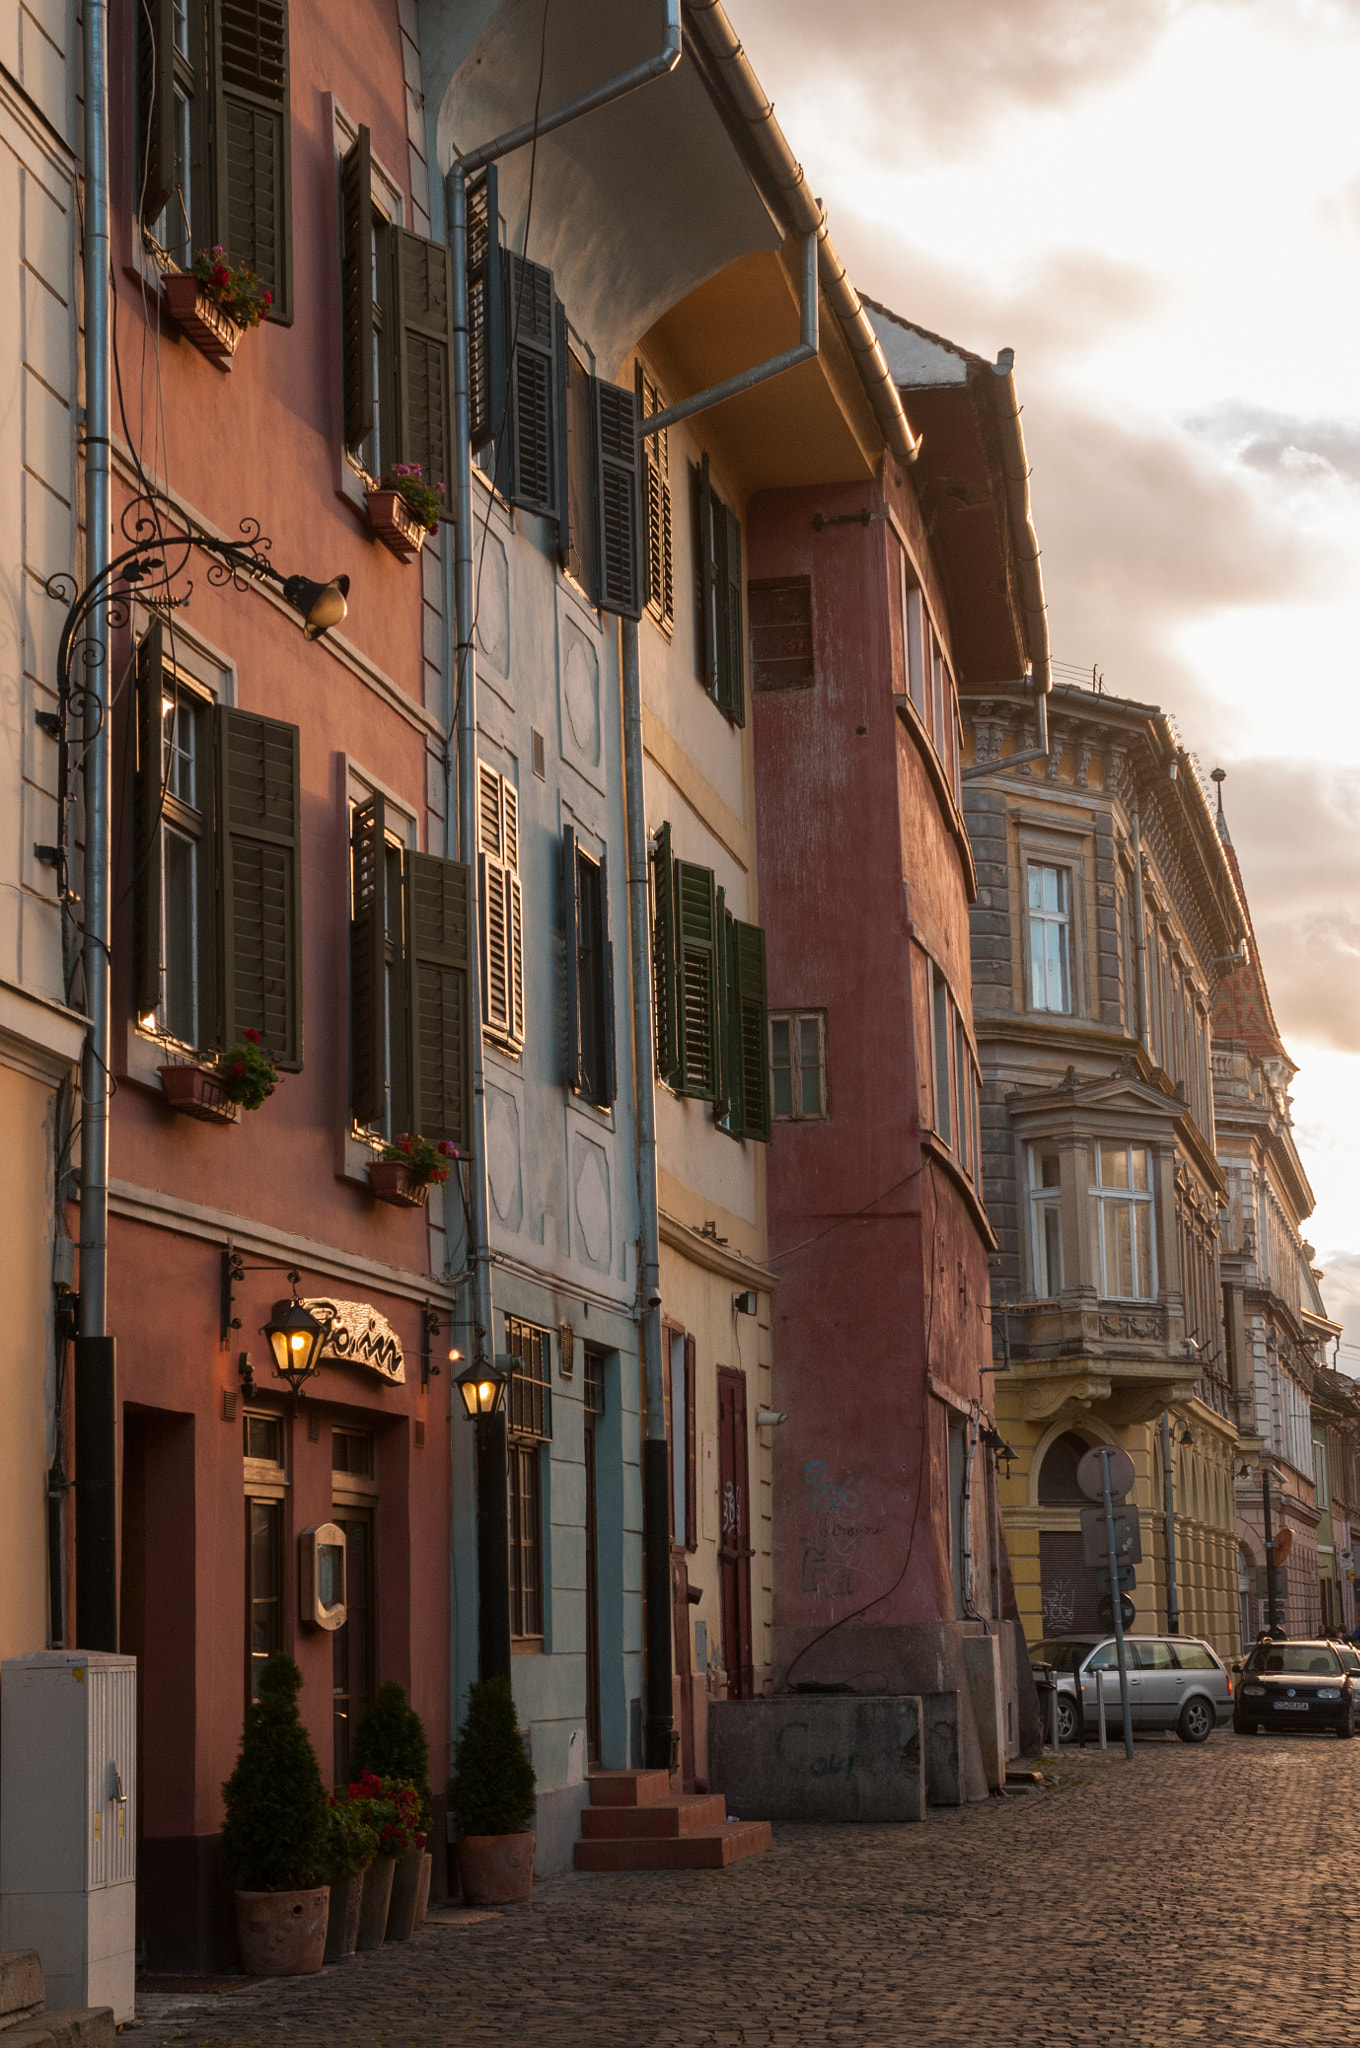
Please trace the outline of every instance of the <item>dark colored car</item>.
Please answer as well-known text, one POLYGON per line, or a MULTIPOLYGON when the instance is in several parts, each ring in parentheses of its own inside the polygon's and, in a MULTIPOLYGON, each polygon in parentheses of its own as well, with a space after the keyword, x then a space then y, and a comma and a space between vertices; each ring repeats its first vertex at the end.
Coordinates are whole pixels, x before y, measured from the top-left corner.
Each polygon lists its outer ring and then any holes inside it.
POLYGON ((1305 1641, 1262 1640, 1254 1645, 1243 1662, 1234 1705, 1233 1724, 1235 1732, 1329 1730, 1346 1740, 1354 1734, 1354 1681, 1333 1644, 1323 1640, 1305 1641))

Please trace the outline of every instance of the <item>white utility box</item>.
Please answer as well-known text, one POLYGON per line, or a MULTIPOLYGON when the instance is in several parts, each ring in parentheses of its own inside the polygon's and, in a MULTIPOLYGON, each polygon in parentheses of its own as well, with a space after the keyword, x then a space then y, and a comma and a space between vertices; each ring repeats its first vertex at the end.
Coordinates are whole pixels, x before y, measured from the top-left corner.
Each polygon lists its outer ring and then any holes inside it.
POLYGON ((115 1653, 54 1650, 6 1659, 0 1667, 0 1950, 35 1949, 42 1961, 48 2009, 112 2006, 116 2024, 133 2018, 135 1973, 136 1659, 115 1653))

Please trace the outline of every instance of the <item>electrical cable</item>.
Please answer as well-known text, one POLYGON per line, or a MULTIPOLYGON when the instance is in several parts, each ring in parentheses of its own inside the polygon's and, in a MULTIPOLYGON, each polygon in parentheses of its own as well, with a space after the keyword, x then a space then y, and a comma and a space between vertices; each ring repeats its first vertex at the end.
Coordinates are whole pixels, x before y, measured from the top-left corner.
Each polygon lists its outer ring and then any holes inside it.
MULTIPOLYGON (((857 1210, 837 1218, 821 1231, 793 1246, 769 1255, 768 1263, 772 1265, 797 1253, 816 1243, 844 1224, 861 1218, 880 1203, 923 1172, 924 1159, 923 1164, 912 1170, 857 1210)), ((890 1217, 875 1220, 895 1220, 890 1217)))

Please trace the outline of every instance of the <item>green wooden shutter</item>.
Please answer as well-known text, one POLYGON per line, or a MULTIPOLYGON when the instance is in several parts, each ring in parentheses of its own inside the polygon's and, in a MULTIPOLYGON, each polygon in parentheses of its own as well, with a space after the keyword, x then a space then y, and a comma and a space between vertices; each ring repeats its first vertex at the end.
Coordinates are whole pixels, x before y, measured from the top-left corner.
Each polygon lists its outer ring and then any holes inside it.
POLYGON ((370 131, 360 126, 357 139, 343 158, 341 170, 342 259, 341 279, 344 435, 346 446, 356 451, 372 432, 374 421, 373 279, 374 241, 371 176, 370 131))
POLYGON ((607 862, 602 859, 600 866, 601 992, 602 1006, 604 1067, 603 1091, 598 1104, 603 1107, 613 1103, 617 1095, 617 1061, 613 948, 610 936, 607 873, 607 862))
POLYGON ((581 1041, 580 963, 581 941, 581 907, 576 836, 573 827, 564 828, 562 853, 563 909, 565 976, 565 1042, 564 1085, 578 1093, 583 1089, 585 1077, 581 1041))
POLYGON ((716 911, 718 990, 717 998, 720 1056, 719 1087, 715 1108, 715 1122, 733 1136, 741 1134, 741 1066, 734 997, 736 969, 733 941, 735 919, 726 910, 724 889, 716 891, 716 911))
POLYGON ((400 228, 394 230, 397 334, 394 362, 397 394, 399 461, 420 464, 424 483, 443 488, 442 517, 453 518, 453 492, 451 443, 452 401, 450 344, 452 328, 449 261, 447 247, 400 228))
POLYGON ((134 1006, 138 1018, 157 1012, 162 998, 161 924, 162 918, 162 879, 160 831, 164 777, 162 734, 163 626, 158 618, 151 623, 138 648, 136 702, 137 733, 134 796, 135 842, 133 852, 134 957, 134 1006))
POLYGON ((408 1011, 411 1029, 412 1114, 414 1127, 428 1140, 450 1140, 466 1158, 472 1152, 472 1040, 470 996, 473 929, 472 872, 465 864, 409 852, 405 864, 408 989, 408 1011))
POLYGON ((653 910, 652 930, 653 990, 657 1072, 670 1086, 678 1085, 679 1039, 677 984, 678 953, 676 936, 674 879, 669 823, 663 823, 658 833, 656 847, 652 856, 653 910))
POLYGON ((291 324, 291 191, 288 15, 287 0, 216 0, 211 9, 214 48, 216 203, 216 235, 231 258, 254 271, 273 294, 270 318, 291 324))
POLYGON ((217 714, 218 813, 217 846, 222 932, 221 982, 224 1044, 235 1043, 246 1026, 254 1027, 279 1067, 297 1072, 302 1065, 302 1006, 299 737, 297 727, 236 709, 219 707, 217 714))
POLYGON ((555 418, 557 401, 556 336, 552 274, 542 266, 510 254, 507 259, 506 331, 512 342, 511 385, 512 456, 509 473, 509 495, 517 503, 546 515, 555 512, 557 475, 555 418))
POLYGON ((175 117, 173 0, 139 0, 136 9, 138 93, 138 126, 141 155, 133 173, 141 220, 148 227, 155 222, 176 186, 177 135, 175 117))
POLYGON ((718 938, 717 901, 714 872, 693 863, 678 861, 674 863, 676 918, 679 957, 678 1004, 680 1050, 678 1091, 716 1102, 720 1086, 720 1053, 718 1007, 718 938))
POLYGON ((386 1096, 389 1061, 387 983, 385 804, 381 793, 376 793, 353 810, 351 830, 352 887, 351 948, 351 1108, 355 1123, 363 1126, 381 1121, 387 1106, 386 1096))
POLYGON ((719 590, 719 701, 726 714, 736 726, 745 727, 745 708, 743 586, 740 524, 729 508, 715 508, 715 522, 721 519, 721 561, 722 583, 719 590))
POLYGON ((558 531, 557 551, 559 566, 570 569, 572 540, 570 510, 569 405, 570 358, 565 308, 559 300, 554 300, 555 339, 556 475, 555 481, 558 531))
POLYGON ((699 532, 701 635, 700 666, 702 679, 710 691, 717 695, 719 671, 719 605, 716 551, 719 508, 712 487, 707 453, 701 456, 699 476, 699 532))
POLYGON ((595 530, 595 603, 601 608, 633 619, 640 618, 642 601, 639 544, 638 454, 636 437, 637 407, 635 393, 594 377, 590 381, 590 404, 595 530))
POLYGON ((466 222, 468 291, 469 410, 472 449, 478 451, 503 431, 506 411, 506 375, 503 278, 500 247, 496 165, 491 164, 468 184, 466 222))
POLYGON ((765 942, 762 928, 733 919, 731 956, 734 968, 732 1007, 741 1080, 741 1131, 744 1136, 767 1142, 770 1138, 770 1094, 765 942))

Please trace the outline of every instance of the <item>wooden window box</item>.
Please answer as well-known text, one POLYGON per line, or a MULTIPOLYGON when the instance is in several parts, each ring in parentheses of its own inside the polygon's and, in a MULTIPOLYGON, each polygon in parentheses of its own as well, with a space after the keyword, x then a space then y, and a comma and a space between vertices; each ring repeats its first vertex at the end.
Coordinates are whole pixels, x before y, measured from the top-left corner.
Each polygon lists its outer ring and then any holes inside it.
POLYGON ((424 544, 427 530, 413 515, 398 492, 394 490, 370 490, 366 496, 370 522, 379 539, 404 563, 418 556, 424 544))
POLYGON ((429 1184, 418 1182, 412 1169, 402 1161, 374 1161, 368 1168, 372 1191, 376 1199, 394 1206, 412 1208, 423 1208, 428 1201, 429 1184))
POLYGON ((198 280, 190 274, 165 275, 163 286, 168 309, 186 338, 220 368, 227 368, 246 329, 206 295, 198 280))
POLYGON ((162 1065, 158 1070, 167 1102, 177 1112, 199 1120, 217 1123, 233 1123, 239 1120, 239 1106, 229 1100, 223 1079, 215 1069, 195 1064, 162 1065))

